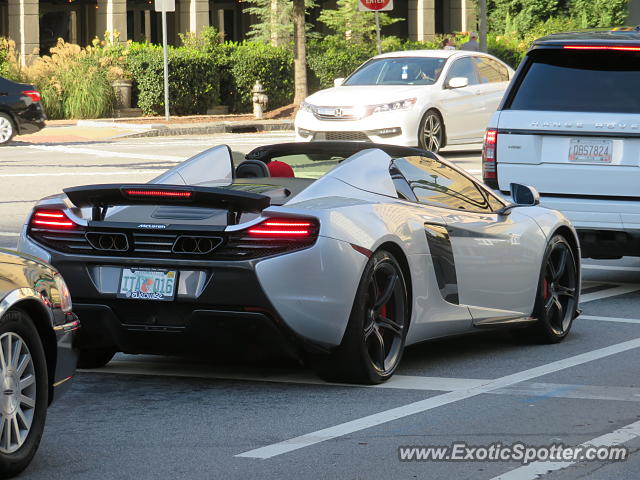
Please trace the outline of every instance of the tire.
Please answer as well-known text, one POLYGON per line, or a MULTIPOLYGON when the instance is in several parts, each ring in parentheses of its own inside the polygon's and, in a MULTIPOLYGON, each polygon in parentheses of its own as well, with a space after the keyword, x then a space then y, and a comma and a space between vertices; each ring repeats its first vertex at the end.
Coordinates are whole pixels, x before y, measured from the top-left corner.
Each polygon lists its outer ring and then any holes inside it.
POLYGON ((425 150, 437 153, 444 147, 446 142, 444 121, 439 113, 435 109, 430 109, 424 115, 420 123, 418 134, 419 147, 425 150))
POLYGON ((88 369, 99 368, 103 367, 108 364, 116 353, 116 349, 105 347, 107 348, 80 349, 78 364, 78 368, 88 369))
POLYGON ((316 357, 315 366, 320 377, 329 381, 365 384, 377 384, 388 380, 396 370, 402 357, 409 321, 409 310, 406 283, 400 266, 394 257, 387 251, 381 250, 371 256, 365 268, 357 290, 349 321, 341 345, 330 354, 316 357))
POLYGON ((47 366, 42 341, 30 317, 23 310, 11 309, 0 320, 0 351, 4 367, 0 367, 0 378, 2 389, 0 400, 1 409, 0 458, 0 478, 12 477, 23 471, 31 461, 37 450, 43 433, 48 403, 48 385, 47 366), (21 352, 16 358, 15 351, 21 352))
POLYGON ((16 131, 14 122, 8 114, 0 112, 0 145, 7 144, 15 135, 16 131))
POLYGON ((578 306, 579 297, 578 286, 578 270, 575 255, 566 239, 561 235, 555 235, 548 244, 544 255, 534 309, 532 317, 539 319, 536 323, 525 329, 516 332, 520 338, 542 343, 553 344, 561 341, 569 334, 578 306))

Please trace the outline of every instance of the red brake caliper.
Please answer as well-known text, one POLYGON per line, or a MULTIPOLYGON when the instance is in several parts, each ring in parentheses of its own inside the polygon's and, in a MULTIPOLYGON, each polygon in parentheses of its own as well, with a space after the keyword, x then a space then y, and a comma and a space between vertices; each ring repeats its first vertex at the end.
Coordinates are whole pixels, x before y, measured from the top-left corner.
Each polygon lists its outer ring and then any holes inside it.
POLYGON ((545 278, 543 281, 543 299, 546 300, 548 299, 549 295, 549 287, 547 279, 545 278))

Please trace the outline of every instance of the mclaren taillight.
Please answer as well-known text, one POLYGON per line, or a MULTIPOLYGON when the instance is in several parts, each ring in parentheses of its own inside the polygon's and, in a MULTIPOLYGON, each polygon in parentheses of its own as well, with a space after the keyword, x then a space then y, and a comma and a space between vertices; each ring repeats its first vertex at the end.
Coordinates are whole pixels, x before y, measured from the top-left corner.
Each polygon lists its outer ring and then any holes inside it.
POLYGON ((48 210, 43 209, 34 211, 30 221, 30 227, 35 228, 54 230, 65 230, 77 228, 77 224, 70 219, 62 210, 48 210))
POLYGON ((125 189, 124 192, 128 197, 136 198, 157 199, 182 199, 187 200, 191 198, 194 192, 183 190, 163 190, 159 189, 155 190, 139 189, 125 189))
POLYGON ((40 102, 41 100, 41 95, 38 91, 34 90, 25 90, 27 91, 22 91, 22 94, 28 97, 34 102, 40 102))
POLYGON ((487 129, 484 138, 482 158, 482 171, 484 183, 490 187, 496 189, 498 188, 497 169, 497 151, 498 131, 495 129, 487 129))
POLYGON ((215 252, 219 259, 246 259, 263 257, 286 253, 310 247, 316 242, 319 232, 319 223, 316 219, 303 217, 291 218, 279 217, 275 218, 268 218, 248 228, 232 232, 227 235, 227 240, 221 248, 215 252))
POLYGON ((316 222, 311 220, 281 219, 269 219, 262 222, 255 226, 248 229, 249 236, 261 238, 275 238, 280 239, 284 238, 299 239, 304 239, 314 237, 317 233, 316 222))

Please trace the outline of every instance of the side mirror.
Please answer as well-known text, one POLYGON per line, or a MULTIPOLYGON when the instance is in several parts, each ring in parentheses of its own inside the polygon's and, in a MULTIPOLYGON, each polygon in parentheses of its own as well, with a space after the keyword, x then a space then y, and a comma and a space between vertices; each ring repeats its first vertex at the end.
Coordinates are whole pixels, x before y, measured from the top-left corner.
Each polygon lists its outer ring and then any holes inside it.
POLYGON ((466 87, 469 85, 469 79, 466 77, 454 77, 450 79, 449 80, 447 85, 449 89, 454 89, 466 87))
POLYGON ((515 204, 525 206, 534 206, 540 204, 540 196, 537 190, 533 187, 519 184, 515 183, 510 183, 510 190, 511 196, 515 204))
POLYGON ((337 87, 342 86, 345 80, 346 79, 341 77, 339 78, 334 79, 334 87, 337 87))

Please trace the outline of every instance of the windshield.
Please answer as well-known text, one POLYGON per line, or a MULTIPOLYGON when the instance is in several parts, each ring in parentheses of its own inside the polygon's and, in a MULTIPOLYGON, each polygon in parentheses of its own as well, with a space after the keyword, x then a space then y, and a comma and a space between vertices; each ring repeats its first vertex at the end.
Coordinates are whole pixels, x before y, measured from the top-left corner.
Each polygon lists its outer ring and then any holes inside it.
POLYGON ((436 82, 446 62, 446 58, 418 57, 404 57, 400 58, 393 58, 373 59, 366 63, 349 77, 343 85, 352 86, 377 85, 431 85, 436 82))

